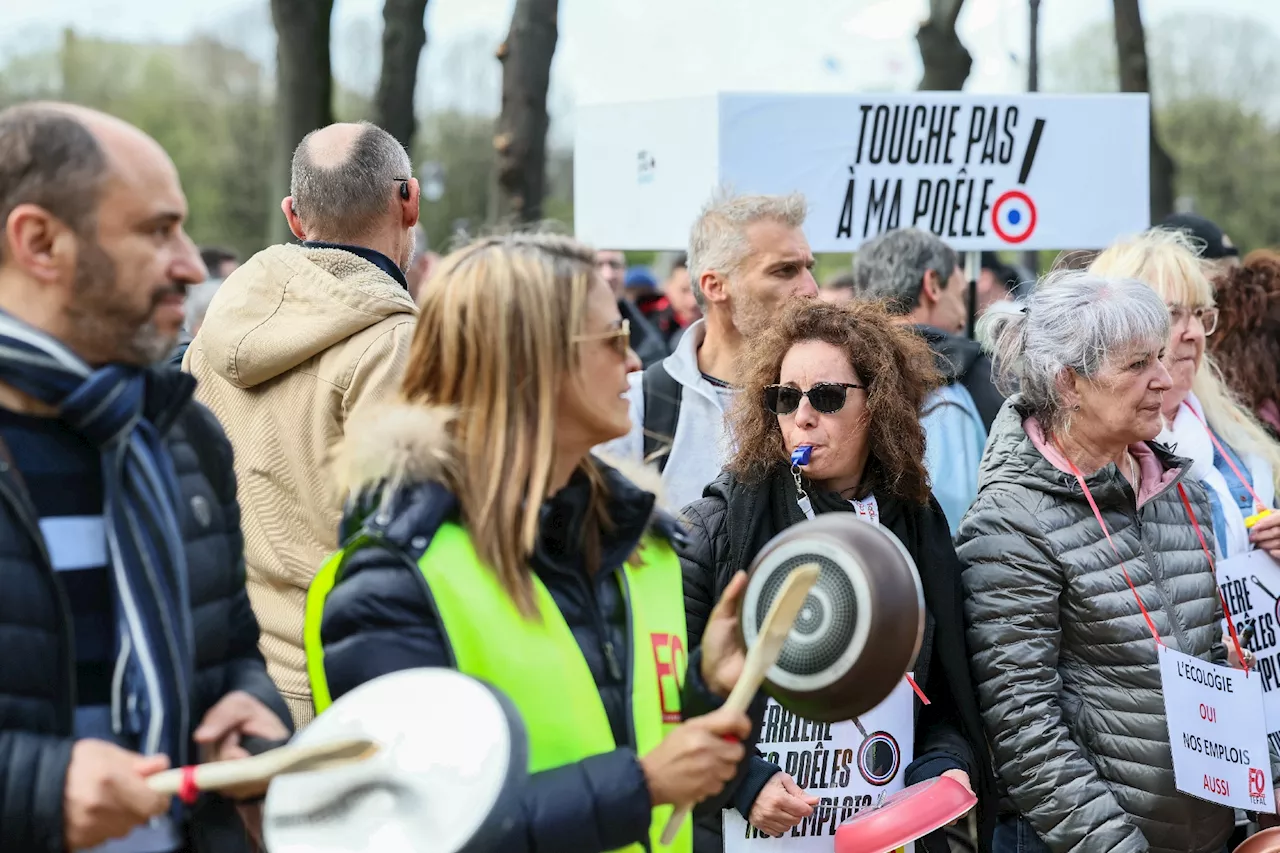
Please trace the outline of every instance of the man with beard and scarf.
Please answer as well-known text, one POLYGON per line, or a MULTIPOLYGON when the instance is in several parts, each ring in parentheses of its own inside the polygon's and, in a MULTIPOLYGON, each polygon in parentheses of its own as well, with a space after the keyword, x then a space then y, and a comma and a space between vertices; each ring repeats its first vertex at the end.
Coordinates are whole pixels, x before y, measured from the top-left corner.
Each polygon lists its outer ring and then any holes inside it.
POLYGON ((417 314, 404 271, 411 268, 420 192, 406 151, 391 135, 373 124, 336 124, 309 133, 298 146, 292 161, 291 193, 281 207, 300 245, 276 245, 259 252, 229 276, 217 292, 183 364, 199 381, 197 395, 221 421, 236 451, 250 596, 263 631, 262 646, 271 673, 300 729, 314 717, 303 644, 306 590, 325 557, 336 549, 343 504, 324 474, 330 452, 343 436, 346 424, 361 408, 394 396, 406 365, 417 314))
POLYGON ((991 362, 978 343, 964 336, 967 317, 967 283, 956 252, 932 233, 914 228, 891 230, 864 244, 856 254, 854 268, 856 289, 862 297, 884 300, 888 310, 925 339, 947 384, 935 391, 925 405, 921 419, 927 438, 925 461, 934 494, 944 510, 953 534, 977 493, 979 467, 990 427, 1005 400, 991 381, 991 362))
MULTIPOLYGON (((0 675, 0 845, 6 853, 67 850, 142 853, 248 850, 248 842, 232 801, 212 796, 173 798, 152 792, 144 778, 170 766, 245 756, 241 737, 287 738, 287 709, 267 676, 246 591, 231 449, 212 414, 192 400, 194 380, 157 362, 173 347, 183 320, 183 293, 204 277, 204 266, 182 227, 187 207, 176 170, 161 146, 134 127, 101 113, 64 104, 30 103, 0 112, 0 557, 0 640, 6 656, 0 675)), ((240 805, 244 816, 252 820, 256 806, 240 805)))
POLYGON ((715 196, 702 211, 692 228, 687 260, 695 297, 704 317, 687 328, 673 354, 629 378, 631 433, 599 449, 606 458, 655 463, 662 475, 664 498, 671 506, 680 507, 702 497, 703 489, 718 476, 730 452, 723 415, 735 391, 738 356, 749 340, 763 330, 786 301, 794 297, 816 297, 817 286, 812 273, 814 258, 802 229, 808 210, 803 195, 715 196))

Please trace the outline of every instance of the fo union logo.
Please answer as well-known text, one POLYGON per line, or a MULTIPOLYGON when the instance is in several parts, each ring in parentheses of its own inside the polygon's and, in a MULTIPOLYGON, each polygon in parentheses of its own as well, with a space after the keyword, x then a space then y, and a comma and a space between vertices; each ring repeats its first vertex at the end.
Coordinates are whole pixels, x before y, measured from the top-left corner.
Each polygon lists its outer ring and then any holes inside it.
POLYGON ((687 663, 687 653, 679 635, 657 632, 653 632, 651 638, 658 690, 664 723, 681 723, 680 695, 687 663))
POLYGON ((1248 776, 1248 790, 1250 801, 1254 804, 1261 805, 1265 805, 1265 773, 1260 769, 1250 768, 1248 776))

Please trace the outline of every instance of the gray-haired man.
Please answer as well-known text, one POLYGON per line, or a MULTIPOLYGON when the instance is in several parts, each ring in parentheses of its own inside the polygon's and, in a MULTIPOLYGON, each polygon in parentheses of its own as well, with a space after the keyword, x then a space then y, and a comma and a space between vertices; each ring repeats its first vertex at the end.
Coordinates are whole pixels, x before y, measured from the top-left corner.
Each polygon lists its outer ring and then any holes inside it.
POLYGON ((300 245, 277 245, 258 253, 229 275, 215 295, 183 364, 199 381, 197 397, 219 417, 234 446, 250 598, 262 628, 262 647, 269 669, 299 728, 313 717, 302 639, 306 591, 323 558, 335 549, 342 505, 321 472, 353 411, 396 393, 408 355, 417 311, 405 275, 414 251, 413 230, 418 221, 419 189, 404 148, 381 128, 364 123, 335 125, 312 132, 300 144, 293 159, 291 191, 281 207, 300 245))
POLYGON ((735 363, 745 341, 762 331, 784 301, 796 296, 815 297, 818 289, 812 274, 814 258, 802 229, 807 210, 803 196, 717 196, 704 208, 692 228, 688 258, 691 282, 704 318, 688 327, 671 355, 630 377, 631 433, 601 448, 604 455, 631 461, 653 461, 662 473, 665 499, 679 508, 701 497, 704 488, 718 476, 729 454, 723 418, 737 379, 735 363))
POLYGON ((977 492, 977 473, 989 428, 1005 399, 991 383, 991 363, 978 344, 962 335, 967 319, 967 283, 956 252, 930 232, 909 228, 887 232, 861 246, 854 263, 855 287, 861 296, 886 300, 889 309, 929 342, 938 367, 949 383, 928 398, 922 418, 927 437, 925 462, 936 495, 954 532, 977 492))

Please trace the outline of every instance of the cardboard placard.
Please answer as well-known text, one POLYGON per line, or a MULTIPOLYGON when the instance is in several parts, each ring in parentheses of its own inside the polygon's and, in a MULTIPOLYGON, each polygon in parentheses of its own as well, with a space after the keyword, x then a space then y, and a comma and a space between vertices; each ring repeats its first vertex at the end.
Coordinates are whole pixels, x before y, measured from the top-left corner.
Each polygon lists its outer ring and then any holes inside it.
POLYGON ((1159 654, 1165 707, 1177 789, 1189 795, 1226 806, 1258 812, 1276 813, 1264 716, 1261 677, 1256 673, 1246 676, 1245 672, 1210 663, 1161 645, 1159 654))
MULTIPOLYGON (((868 736, 864 738, 853 721, 831 724, 815 723, 793 715, 770 698, 758 747, 766 757, 789 773, 808 794, 822 798, 812 815, 780 838, 769 837, 754 829, 734 808, 723 812, 724 853, 832 853, 835 832, 840 824, 862 810, 873 807, 880 798, 904 789, 903 774, 913 759, 914 725, 914 693, 905 678, 885 701, 859 719, 868 736)), ((911 853, 915 845, 906 845, 905 852, 911 853)))

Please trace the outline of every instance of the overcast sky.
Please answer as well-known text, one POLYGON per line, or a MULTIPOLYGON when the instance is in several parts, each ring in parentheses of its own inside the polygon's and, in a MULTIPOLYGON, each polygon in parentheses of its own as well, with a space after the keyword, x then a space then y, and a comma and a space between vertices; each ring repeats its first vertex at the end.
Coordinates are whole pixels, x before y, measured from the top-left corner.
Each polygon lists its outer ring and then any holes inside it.
MULTIPOLYGON (((717 90, 806 91, 904 90, 914 87, 921 70, 913 33, 928 6, 927 0, 560 0, 560 31, 552 105, 564 127, 574 104, 662 97, 717 90)), ((202 3, 173 0, 0 0, 5 34, 0 45, 10 51, 53 38, 67 24, 82 32, 136 39, 180 40, 198 31, 213 32, 266 59, 273 53, 274 39, 264 0, 210 0, 202 3)), ((498 75, 491 51, 505 32, 514 0, 429 0, 426 70, 434 79, 423 95, 436 101, 467 100, 469 91, 489 100, 498 75)), ((966 89, 975 92, 1010 92, 1025 89, 1028 0, 967 0, 960 19, 960 36, 976 59, 966 89)), ((368 89, 377 77, 381 0, 337 0, 335 15, 335 73, 345 85, 368 89)), ((1042 50, 1049 54, 1089 25, 1111 17, 1112 0, 1041 0, 1042 50)), ((1142 9, 1147 22, 1182 12, 1251 17, 1280 34, 1280 0, 1143 0, 1142 9)))

